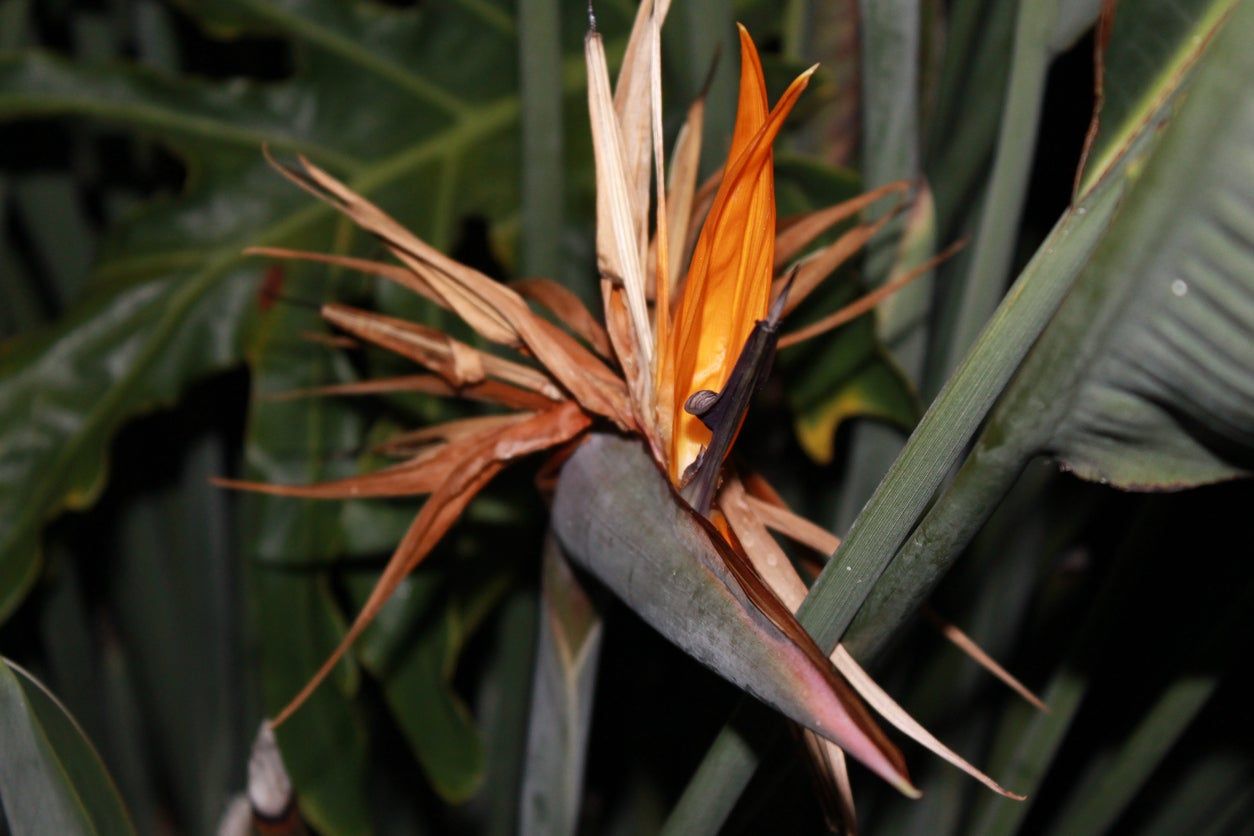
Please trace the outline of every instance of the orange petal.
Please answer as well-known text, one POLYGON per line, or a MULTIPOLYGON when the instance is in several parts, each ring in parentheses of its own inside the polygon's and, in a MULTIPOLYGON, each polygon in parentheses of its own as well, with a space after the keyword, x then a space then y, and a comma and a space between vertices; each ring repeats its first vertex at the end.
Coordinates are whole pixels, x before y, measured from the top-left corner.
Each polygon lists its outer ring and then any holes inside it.
POLYGON ((670 470, 676 480, 709 439, 709 431, 700 421, 683 411, 683 403, 694 390, 721 390, 754 323, 765 316, 770 292, 774 258, 775 214, 772 143, 812 73, 813 67, 793 81, 770 114, 766 114, 765 86, 758 54, 747 32, 741 27, 741 79, 737 123, 725 173, 700 235, 676 313, 669 372, 660 378, 671 390, 662 394, 673 416, 670 470))

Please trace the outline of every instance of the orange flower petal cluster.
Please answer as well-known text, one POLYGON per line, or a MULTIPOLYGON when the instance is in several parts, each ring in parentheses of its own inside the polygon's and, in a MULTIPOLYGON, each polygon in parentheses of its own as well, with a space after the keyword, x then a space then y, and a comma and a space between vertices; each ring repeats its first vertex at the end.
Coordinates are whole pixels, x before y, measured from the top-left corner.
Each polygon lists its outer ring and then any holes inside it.
POLYGON ((676 482, 709 440, 710 432, 700 420, 684 411, 684 400, 696 390, 721 391, 755 322, 766 316, 772 284, 776 228, 772 145, 784 121, 807 84, 814 67, 795 79, 772 110, 768 110, 764 77, 758 53, 746 29, 740 25, 741 69, 736 125, 722 180, 698 240, 674 318, 674 327, 659 379, 658 402, 671 412, 671 443, 669 471, 676 482))

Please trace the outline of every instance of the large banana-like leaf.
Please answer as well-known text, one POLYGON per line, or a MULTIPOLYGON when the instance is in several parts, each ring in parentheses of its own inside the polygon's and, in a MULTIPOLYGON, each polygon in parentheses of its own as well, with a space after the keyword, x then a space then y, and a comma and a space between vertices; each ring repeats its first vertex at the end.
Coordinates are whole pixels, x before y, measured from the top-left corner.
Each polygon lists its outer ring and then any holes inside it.
POLYGON ((1254 471, 1254 101, 1247 84, 1254 73, 1254 9, 1241 3, 1223 29, 1160 146, 1143 165, 1120 216, 1020 372, 994 416, 990 433, 1034 440, 1080 476, 1132 489, 1180 488, 1249 474, 1254 471))
MULTIPOLYGON (((241 0, 192 8, 223 31, 284 37, 293 43, 297 72, 284 82, 223 84, 165 75, 124 63, 78 64, 41 51, 0 55, 0 120, 59 115, 87 117, 160 139, 187 162, 190 174, 185 194, 144 211, 106 240, 88 287, 66 317, 49 329, 4 345, 0 356, 0 619, 12 610, 36 576, 40 527, 62 509, 88 506, 104 484, 107 441, 130 415, 173 401, 192 379, 242 361, 259 336, 257 288, 266 265, 239 256, 247 245, 325 246, 335 233, 328 208, 315 206, 266 168, 259 149, 266 142, 277 154, 303 153, 345 177, 358 190, 395 208, 400 219, 439 246, 453 238, 452 219, 473 212, 497 222, 517 206, 517 99, 514 20, 496 3, 436 3, 412 11, 318 0, 241 0)), ((564 63, 563 89, 571 93, 583 83, 579 58, 564 63)), ((603 26, 617 24, 610 9, 602 11, 603 26)))

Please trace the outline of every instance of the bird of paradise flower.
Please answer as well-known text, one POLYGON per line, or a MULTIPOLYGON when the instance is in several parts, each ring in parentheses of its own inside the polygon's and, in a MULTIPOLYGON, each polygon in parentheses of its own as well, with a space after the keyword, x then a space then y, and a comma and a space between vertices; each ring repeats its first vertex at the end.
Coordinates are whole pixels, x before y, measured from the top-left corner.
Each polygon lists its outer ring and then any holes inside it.
POLYGON ((737 116, 727 160, 717 176, 698 188, 697 169, 703 118, 701 99, 690 107, 666 176, 662 144, 660 31, 669 3, 647 1, 640 6, 613 93, 602 42, 594 27, 585 40, 589 105, 597 175, 597 257, 604 310, 604 325, 569 291, 549 279, 532 279, 506 286, 439 252, 325 171, 301 157, 301 169, 274 164, 290 181, 330 204, 381 241, 399 264, 268 247, 249 250, 256 255, 323 262, 381 276, 458 315, 477 335, 520 356, 516 359, 481 350, 430 327, 331 302, 321 308, 322 317, 345 334, 412 360, 430 373, 318 388, 307 393, 325 395, 405 391, 476 400, 508 410, 420 429, 393 440, 393 448, 418 451, 394 466, 367 474, 303 487, 219 479, 221 485, 285 496, 332 499, 429 495, 339 646, 307 684, 272 721, 277 727, 299 708, 378 613, 404 578, 428 555, 477 494, 509 463, 530 454, 561 449, 558 463, 598 427, 643 438, 655 462, 670 480, 673 505, 700 522, 746 599, 771 622, 828 691, 835 722, 808 722, 807 748, 839 797, 843 816, 852 817, 845 750, 908 795, 915 795, 900 752, 875 723, 863 700, 897 728, 1003 795, 1014 797, 927 732, 873 682, 842 647, 825 655, 793 617, 807 588, 768 531, 773 530, 827 554, 840 540, 793 513, 759 476, 736 474, 725 462, 754 392, 768 372, 775 351, 848 323, 949 255, 946 251, 830 316, 780 336, 783 319, 883 227, 893 212, 848 231, 786 270, 819 235, 882 199, 905 194, 910 184, 893 183, 776 228, 772 145, 815 69, 807 69, 769 108, 761 63, 747 29, 739 27, 741 61, 737 116), (564 329, 532 310, 528 300, 549 311, 564 329), (655 187, 655 222, 650 231, 650 193, 655 187))

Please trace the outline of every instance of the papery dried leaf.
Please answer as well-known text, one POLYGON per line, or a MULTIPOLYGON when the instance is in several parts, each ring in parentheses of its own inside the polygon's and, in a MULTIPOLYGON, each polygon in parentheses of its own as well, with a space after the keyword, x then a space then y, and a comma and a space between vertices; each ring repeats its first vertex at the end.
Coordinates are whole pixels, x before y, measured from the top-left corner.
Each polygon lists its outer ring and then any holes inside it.
POLYGON ((782 336, 779 341, 779 348, 786 348, 839 327, 868 312, 878 304, 920 277, 931 273, 934 268, 958 252, 967 243, 964 239, 954 243, 945 250, 838 310, 813 323, 782 336))
POLYGON ((818 525, 785 507, 770 503, 752 496, 747 496, 747 501, 760 520, 769 528, 826 556, 831 556, 840 545, 840 538, 818 525))
POLYGON ((327 304, 322 307, 322 315, 328 322, 366 341, 410 359, 434 371, 454 387, 461 387, 481 382, 487 376, 539 393, 553 400, 561 400, 563 395, 552 380, 540 370, 480 351, 437 330, 420 324, 338 304, 327 304))
POLYGON ((588 410, 613 420, 620 428, 631 429, 635 423, 622 382, 588 349, 557 327, 532 312, 519 294, 476 270, 447 257, 411 233, 372 203, 302 157, 307 176, 282 166, 276 166, 291 181, 339 209, 365 229, 379 237, 402 263, 421 276, 471 327, 487 339, 510 346, 525 346, 557 381, 588 410))
MULTIPOLYGON (((720 506, 756 569, 760 572, 785 606, 794 611, 800 606, 808 593, 807 587, 746 499, 742 485, 735 478, 727 480, 720 496, 720 506)), ((920 744, 1001 795, 1018 800, 1024 797, 1005 789, 945 745, 929 732, 877 685, 842 646, 838 645, 831 655, 831 661, 858 694, 887 721, 920 744)))
POLYGON ((424 374, 399 376, 289 390, 260 396, 265 400, 280 401, 311 397, 336 396, 359 396, 401 393, 427 394, 445 397, 455 397, 501 405, 513 409, 536 411, 551 408, 556 401, 541 394, 491 379, 463 387, 454 387, 438 376, 424 374))
MULTIPOLYGON (((528 310, 525 318, 520 316, 517 323, 524 342, 538 360, 584 408, 591 412, 608 418, 623 430, 637 429, 637 421, 623 381, 612 373, 592 352, 584 348, 571 336, 550 323, 535 316, 528 310)), ((518 303, 525 309, 525 305, 520 298, 518 303)))
MULTIPOLYGON (((622 133, 612 101, 603 43, 598 33, 589 32, 585 39, 585 53, 588 75, 588 100, 596 173, 597 213, 597 260, 600 273, 621 285, 625 292, 635 348, 643 369, 652 369, 653 340, 649 322, 638 219, 641 212, 647 217, 647 209, 635 207, 624 154, 622 133)), ((644 403, 647 396, 641 379, 631 381, 638 402, 644 403)), ((647 113, 647 96, 640 105, 647 113)))
MULTIPOLYGON (((503 428, 519 424, 534 417, 527 413, 492 417, 500 419, 474 432, 464 432, 447 443, 430 445, 406 461, 370 473, 305 485, 290 485, 215 478, 212 483, 220 487, 288 497, 332 500, 413 496, 432 493, 452 477, 468 455, 480 445, 483 439, 499 435, 503 428)), ((432 427, 432 431, 440 431, 442 427, 432 427)))
POLYGON ((346 256, 276 247, 250 247, 244 250, 244 254, 288 260, 322 263, 342 267, 366 274, 380 276, 408 289, 445 309, 449 307, 440 295, 419 275, 404 267, 377 261, 346 256))
MULTIPOLYGON (((696 238, 695 232, 699 226, 699 219, 693 217, 699 168, 705 109, 704 91, 689 107, 672 152, 667 193, 667 220, 670 249, 668 267, 673 286, 671 292, 673 300, 696 238), (694 233, 689 241, 690 230, 694 233)), ((709 191, 709 199, 712 203, 715 189, 709 191)))
MULTIPOLYGON (((648 375, 642 365, 641 359, 635 348, 624 289, 608 279, 602 279, 601 284, 607 332, 626 379, 637 382, 636 387, 647 386, 648 375)), ((648 420, 648 414, 637 415, 637 426, 655 448, 656 446, 653 436, 656 424, 648 420)), ((634 404, 641 404, 639 397, 634 404)))
POLYGON ((832 662, 857 691, 884 719, 933 753, 955 766, 996 793, 1010 799, 1020 801, 1025 800, 1025 796, 1006 789, 944 744, 919 723, 875 682, 861 667, 842 645, 838 645, 832 655, 832 662))
MULTIPOLYGON (((796 277, 792 282, 784 314, 790 313, 845 262, 858 252, 895 217, 891 212, 879 219, 857 226, 845 232, 834 241, 800 262, 795 269, 796 277)), ((775 283, 774 293, 778 295, 782 290, 785 278, 781 277, 775 283)))
POLYGON ((302 340, 310 343, 326 347, 345 350, 356 350, 362 347, 360 343, 347 336, 311 331, 303 331, 299 335, 302 340))
POLYGON ((662 25, 670 2, 655 3, 651 0, 644 0, 639 5, 614 89, 613 104, 619 127, 625 186, 631 197, 631 206, 636 214, 633 219, 638 251, 642 266, 647 252, 650 166, 652 146, 652 117, 650 103, 650 71, 653 31, 662 25))
POLYGON ((1027 702, 1041 712, 1048 714, 1050 710, 1043 700, 1030 690, 1018 679, 993 658, 968 635, 954 624, 944 619, 929 607, 925 606, 923 612, 930 622, 934 624, 944 637, 992 675, 1010 688, 1027 702))
POLYGON ((496 284, 483 275, 481 282, 474 276, 467 277, 463 271, 467 269, 442 254, 419 239, 375 205, 301 156, 302 173, 270 159, 271 164, 289 180, 315 197, 335 207, 367 231, 379 237, 406 266, 420 276, 468 325, 487 339, 506 345, 517 345, 518 337, 516 331, 491 301, 491 292, 486 286, 496 284))
POLYGON ((839 747, 806 729, 802 736, 819 789, 820 799, 829 830, 847 836, 857 836, 858 831, 855 804, 845 754, 839 747))
POLYGON ((402 450, 408 455, 414 455, 418 448, 427 447, 436 442, 452 442, 496 430, 529 417, 528 413, 509 413, 466 417, 399 433, 372 448, 372 452, 395 454, 402 450))
POLYGON ((905 195, 912 185, 909 181, 901 180, 892 182, 850 199, 819 210, 785 219, 780 222, 776 242, 774 269, 778 274, 808 245, 816 238, 837 224, 855 215, 888 195, 905 195))
MULTIPOLYGON (((741 479, 745 489, 745 499, 752 510, 766 527, 816 551, 825 556, 832 556, 841 544, 838 536, 789 509, 781 498, 761 476, 747 475, 741 479)), ((928 608, 923 610, 944 636, 981 666, 1034 706, 1044 712, 1051 711, 1040 698, 984 651, 972 638, 928 608)))
POLYGON ((565 466, 553 504, 553 528, 570 556, 598 577, 644 619, 693 656, 754 695, 835 742, 903 791, 913 793, 900 755, 789 610, 780 603, 744 556, 737 554, 708 521, 693 512, 678 498, 656 463, 637 442, 596 433, 589 437, 565 466))
POLYGON ((581 338, 603 358, 608 359, 614 355, 608 335, 602 325, 589 311, 577 295, 560 283, 547 278, 528 278, 512 282, 510 286, 525 298, 536 302, 550 311, 575 334, 581 338))
MULTIPOLYGON (((655 309, 654 326, 656 356, 664 357, 670 354, 671 329, 670 294, 673 273, 670 268, 669 208, 666 197, 665 162, 662 133, 662 98, 660 22, 655 15, 650 31, 650 98, 651 102, 653 154, 655 163, 655 186, 657 195, 655 247, 652 261, 655 309)), ((650 401, 646 406, 650 414, 646 426, 653 427, 649 437, 658 450, 669 449, 671 425, 668 412, 657 410, 654 402, 650 401), (659 421, 659 413, 665 416, 659 421)), ((657 361, 651 370, 650 391, 655 391, 664 384, 661 379, 665 364, 657 361)))
POLYGON ((547 411, 481 439, 465 453, 445 482, 429 497, 388 562, 362 608, 336 649, 306 685, 274 719, 273 725, 278 726, 288 718, 326 677, 395 591, 401 582, 430 552, 477 494, 509 461, 566 442, 588 428, 590 419, 575 403, 566 402, 547 411))

